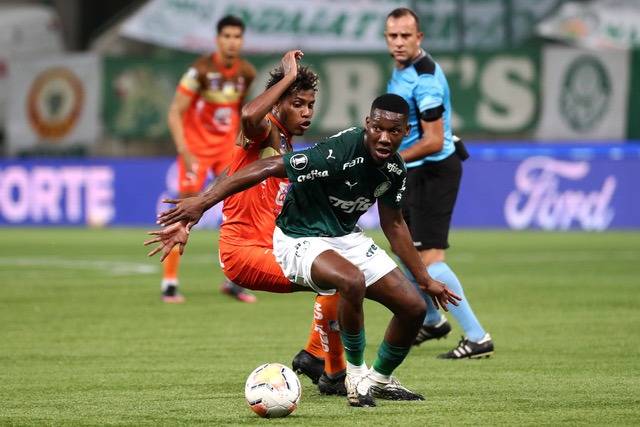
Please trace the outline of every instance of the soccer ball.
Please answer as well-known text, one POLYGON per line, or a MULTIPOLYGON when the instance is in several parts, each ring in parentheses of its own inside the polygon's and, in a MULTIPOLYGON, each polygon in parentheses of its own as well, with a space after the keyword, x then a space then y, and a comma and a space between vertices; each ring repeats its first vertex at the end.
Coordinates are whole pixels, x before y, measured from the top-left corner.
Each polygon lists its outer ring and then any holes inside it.
POLYGON ((301 393, 301 386, 298 378, 292 370, 282 364, 276 363, 267 363, 256 368, 249 376, 245 385, 245 397, 251 409, 260 416, 266 418, 272 418, 285 417, 295 410, 300 399, 301 393))

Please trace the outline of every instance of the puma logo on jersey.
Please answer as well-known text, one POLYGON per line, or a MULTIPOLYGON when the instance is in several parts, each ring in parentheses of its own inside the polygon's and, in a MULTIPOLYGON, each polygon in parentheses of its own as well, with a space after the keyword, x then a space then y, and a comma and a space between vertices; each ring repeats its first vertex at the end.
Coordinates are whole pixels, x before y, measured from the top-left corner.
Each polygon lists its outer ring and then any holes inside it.
POLYGON ((333 155, 333 149, 329 149, 329 153, 327 157, 326 156, 327 161, 329 159, 336 159, 333 155))
POLYGON ((367 198, 363 197, 359 197, 354 201, 347 201, 339 199, 333 196, 329 196, 329 200, 333 206, 338 208, 347 213, 351 213, 355 211, 359 211, 364 212, 368 210, 372 206, 374 202, 367 198))
POLYGON ((351 183, 350 181, 346 180, 345 183, 349 188, 350 189, 351 189, 359 183, 357 182, 351 183))

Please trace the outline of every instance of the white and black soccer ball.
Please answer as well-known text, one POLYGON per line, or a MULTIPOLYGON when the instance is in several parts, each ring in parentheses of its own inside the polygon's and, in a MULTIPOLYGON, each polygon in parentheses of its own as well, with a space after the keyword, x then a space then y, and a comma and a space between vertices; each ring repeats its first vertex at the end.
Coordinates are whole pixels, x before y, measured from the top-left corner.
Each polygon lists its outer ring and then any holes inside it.
POLYGON ((272 418, 285 417, 291 413, 296 409, 301 396, 301 386, 297 375, 289 368, 279 363, 267 363, 256 368, 249 376, 245 385, 245 397, 251 409, 260 416, 266 418, 272 418))

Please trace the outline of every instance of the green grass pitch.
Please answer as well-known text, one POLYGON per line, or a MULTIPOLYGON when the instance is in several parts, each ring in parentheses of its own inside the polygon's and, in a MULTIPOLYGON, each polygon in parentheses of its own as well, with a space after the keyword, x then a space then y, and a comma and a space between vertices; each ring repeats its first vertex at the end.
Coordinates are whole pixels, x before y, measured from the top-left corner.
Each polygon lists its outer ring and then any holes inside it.
MULTIPOLYGON (((307 378, 301 378, 303 392, 298 411, 284 419, 266 421, 251 413, 244 400, 243 388, 246 377, 259 364, 273 361, 289 364, 293 355, 304 345, 311 320, 313 295, 309 293, 290 295, 259 294, 259 303, 246 306, 217 293, 222 276, 217 265, 216 232, 195 230, 181 267, 182 288, 188 302, 180 306, 163 305, 159 298, 159 260, 146 258, 143 229, 2 229, 0 253, 0 425, 237 425, 346 426, 359 425, 556 425, 561 424, 640 425, 640 232, 562 233, 456 231, 452 236, 448 260, 464 283, 471 304, 496 343, 496 356, 480 361, 441 361, 434 356, 455 346, 460 331, 454 321, 454 332, 449 338, 415 348, 396 374, 405 385, 428 396, 425 402, 379 402, 377 409, 348 408, 345 398, 321 396, 307 378)), ((367 361, 371 364, 390 313, 369 301, 366 305, 367 361)), ((376 240, 386 248, 384 237, 374 233, 376 240)))

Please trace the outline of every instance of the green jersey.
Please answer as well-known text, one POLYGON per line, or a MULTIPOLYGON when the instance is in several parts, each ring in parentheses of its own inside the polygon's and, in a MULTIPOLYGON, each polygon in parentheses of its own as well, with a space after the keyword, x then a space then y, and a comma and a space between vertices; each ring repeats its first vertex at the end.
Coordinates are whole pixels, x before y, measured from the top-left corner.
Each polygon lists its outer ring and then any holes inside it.
POLYGON ((406 182, 406 167, 399 154, 395 153, 382 165, 375 164, 364 144, 364 129, 354 127, 345 130, 303 151, 285 154, 283 158, 288 178, 291 183, 281 212, 276 221, 277 226, 286 234, 292 237, 339 237, 353 232, 360 217, 375 203, 377 198, 380 202, 399 209, 406 182))

